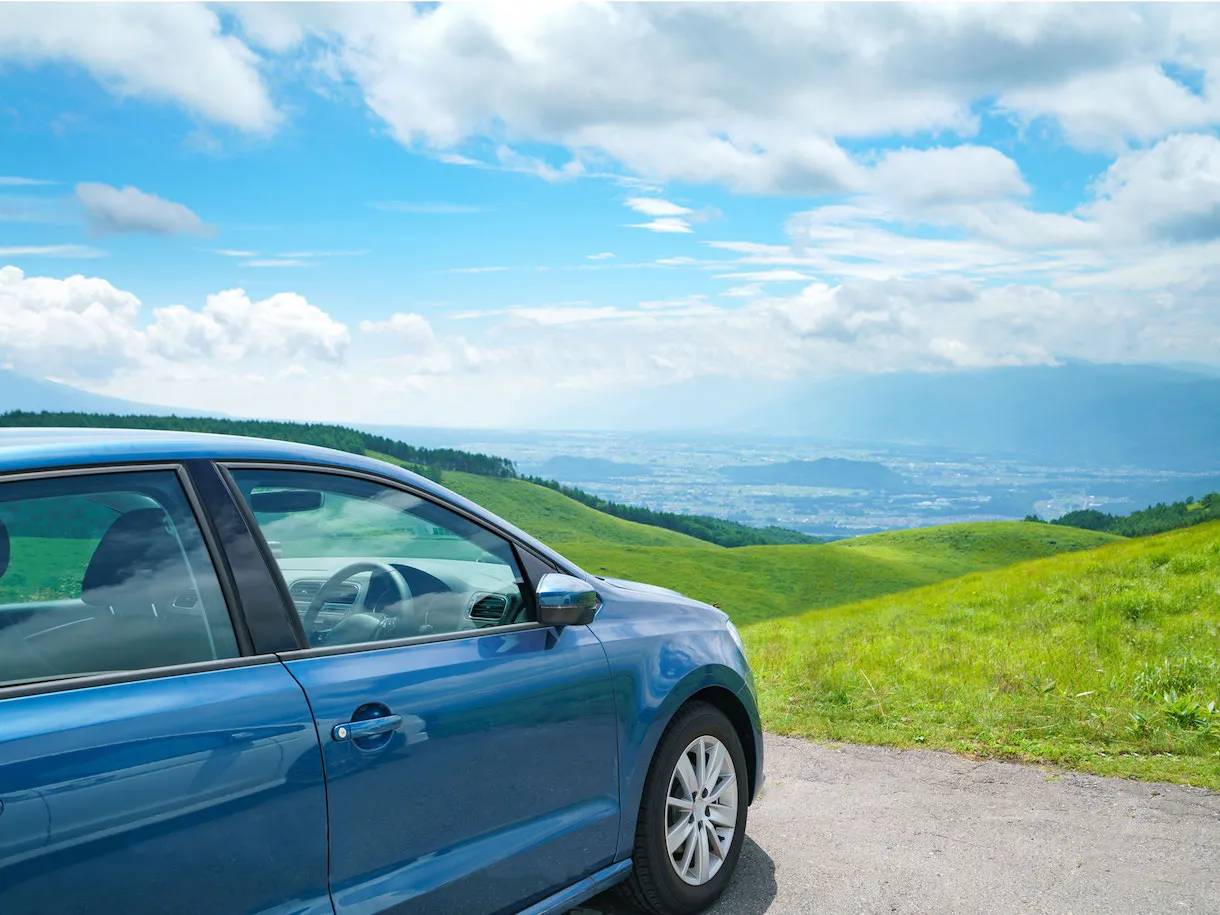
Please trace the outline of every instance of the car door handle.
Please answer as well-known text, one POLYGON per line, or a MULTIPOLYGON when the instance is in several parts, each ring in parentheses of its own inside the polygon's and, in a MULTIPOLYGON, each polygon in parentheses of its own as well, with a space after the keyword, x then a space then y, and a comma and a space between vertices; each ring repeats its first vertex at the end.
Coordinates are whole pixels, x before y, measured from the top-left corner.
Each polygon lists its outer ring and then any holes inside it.
POLYGON ((337 724, 332 730, 332 738, 337 741, 357 740, 382 734, 398 729, 401 725, 403 720, 401 715, 392 714, 380 717, 337 724))

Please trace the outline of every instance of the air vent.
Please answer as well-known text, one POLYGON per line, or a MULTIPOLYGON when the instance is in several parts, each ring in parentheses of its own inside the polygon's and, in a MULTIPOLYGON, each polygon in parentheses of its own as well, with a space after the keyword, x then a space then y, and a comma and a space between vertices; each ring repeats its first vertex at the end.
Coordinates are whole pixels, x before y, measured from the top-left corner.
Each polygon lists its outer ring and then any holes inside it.
POLYGON ((497 622, 501 620, 508 603, 507 598, 497 595, 487 595, 476 601, 470 611, 469 615, 472 620, 487 622, 497 622))
MULTIPOLYGON (((324 580, 299 580, 292 583, 290 587, 290 595, 294 602, 307 603, 311 602, 324 584, 324 580)), ((359 588, 354 584, 346 582, 332 588, 327 604, 333 604, 350 605, 354 604, 359 594, 359 588)))

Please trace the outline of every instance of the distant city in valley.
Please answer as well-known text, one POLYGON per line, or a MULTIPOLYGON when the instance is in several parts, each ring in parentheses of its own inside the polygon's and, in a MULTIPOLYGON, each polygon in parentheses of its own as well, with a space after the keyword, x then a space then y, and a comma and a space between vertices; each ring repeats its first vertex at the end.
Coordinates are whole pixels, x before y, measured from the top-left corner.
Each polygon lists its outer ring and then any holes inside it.
POLYGON ((1049 519, 1080 508, 1098 508, 1121 515, 1160 501, 1172 501, 1220 489, 1220 473, 1163 472, 1152 469, 1059 466, 1025 460, 910 446, 849 446, 825 441, 708 434, 676 437, 653 433, 488 431, 369 427, 392 430, 405 440, 429 447, 450 447, 499 455, 514 461, 521 472, 555 479, 617 502, 682 513, 710 515, 757 526, 778 525, 825 538, 839 538, 886 530, 969 521, 1022 519, 1031 513, 1049 519))
MULTIPOLYGON (((1088 507, 1119 515, 1220 490, 1220 378, 1211 370, 1069 362, 1065 365, 863 377, 769 393, 747 384, 731 386, 715 399, 705 391, 662 391, 651 402, 651 412, 603 409, 556 417, 549 429, 487 430, 346 422, 340 417, 316 417, 427 448, 453 448, 508 458, 521 474, 558 481, 620 504, 683 514, 706 515, 759 527, 776 525, 826 539, 955 522, 1055 517, 1088 507), (607 428, 580 430, 576 424, 597 422, 607 428)), ((0 370, 0 408, 154 415, 220 415, 120 400, 0 370)), ((624 403, 639 400, 625 391, 624 403)))

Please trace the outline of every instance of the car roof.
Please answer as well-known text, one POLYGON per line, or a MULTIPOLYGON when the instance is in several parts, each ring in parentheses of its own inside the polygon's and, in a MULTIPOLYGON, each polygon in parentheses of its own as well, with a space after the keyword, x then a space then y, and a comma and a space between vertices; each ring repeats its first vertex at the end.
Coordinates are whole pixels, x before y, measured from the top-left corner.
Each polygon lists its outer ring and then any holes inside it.
POLYGON ((195 459, 235 461, 245 460, 299 462, 369 472, 396 479, 459 506, 508 531, 567 570, 578 570, 570 561, 505 520, 443 486, 399 466, 350 452, 291 442, 225 434, 101 428, 38 428, 0 428, 0 474, 69 467, 123 463, 164 463, 195 459))
POLYGON ((194 458, 235 460, 250 459, 319 462, 357 467, 368 461, 360 456, 336 450, 297 443, 234 435, 153 430, 98 428, 37 428, 0 428, 0 472, 65 466, 140 461, 188 460, 194 458))

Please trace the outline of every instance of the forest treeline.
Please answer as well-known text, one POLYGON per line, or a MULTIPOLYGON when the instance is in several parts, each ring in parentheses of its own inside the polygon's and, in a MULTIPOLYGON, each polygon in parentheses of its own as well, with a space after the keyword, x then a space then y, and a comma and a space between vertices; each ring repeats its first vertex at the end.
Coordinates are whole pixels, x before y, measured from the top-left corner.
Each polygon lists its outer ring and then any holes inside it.
MULTIPOLYGON (((1211 493, 1197 500, 1192 497, 1180 502, 1160 503, 1127 515, 1113 515, 1092 508, 1070 512, 1048 523, 1132 537, 1146 536, 1220 519, 1220 493, 1211 493)), ((1043 520, 1035 516, 1026 520, 1043 520)))
POLYGON ((699 515, 687 515, 619 504, 552 480, 520 476, 513 462, 505 458, 447 448, 421 448, 393 439, 334 424, 194 417, 15 411, 0 414, 0 427, 87 428, 120 428, 239 435, 314 445, 382 459, 388 458, 434 481, 442 482, 442 471, 456 471, 490 477, 520 479, 556 490, 589 507, 626 520, 661 527, 726 547, 754 545, 821 542, 816 538, 779 527, 756 528, 745 524, 699 515))

